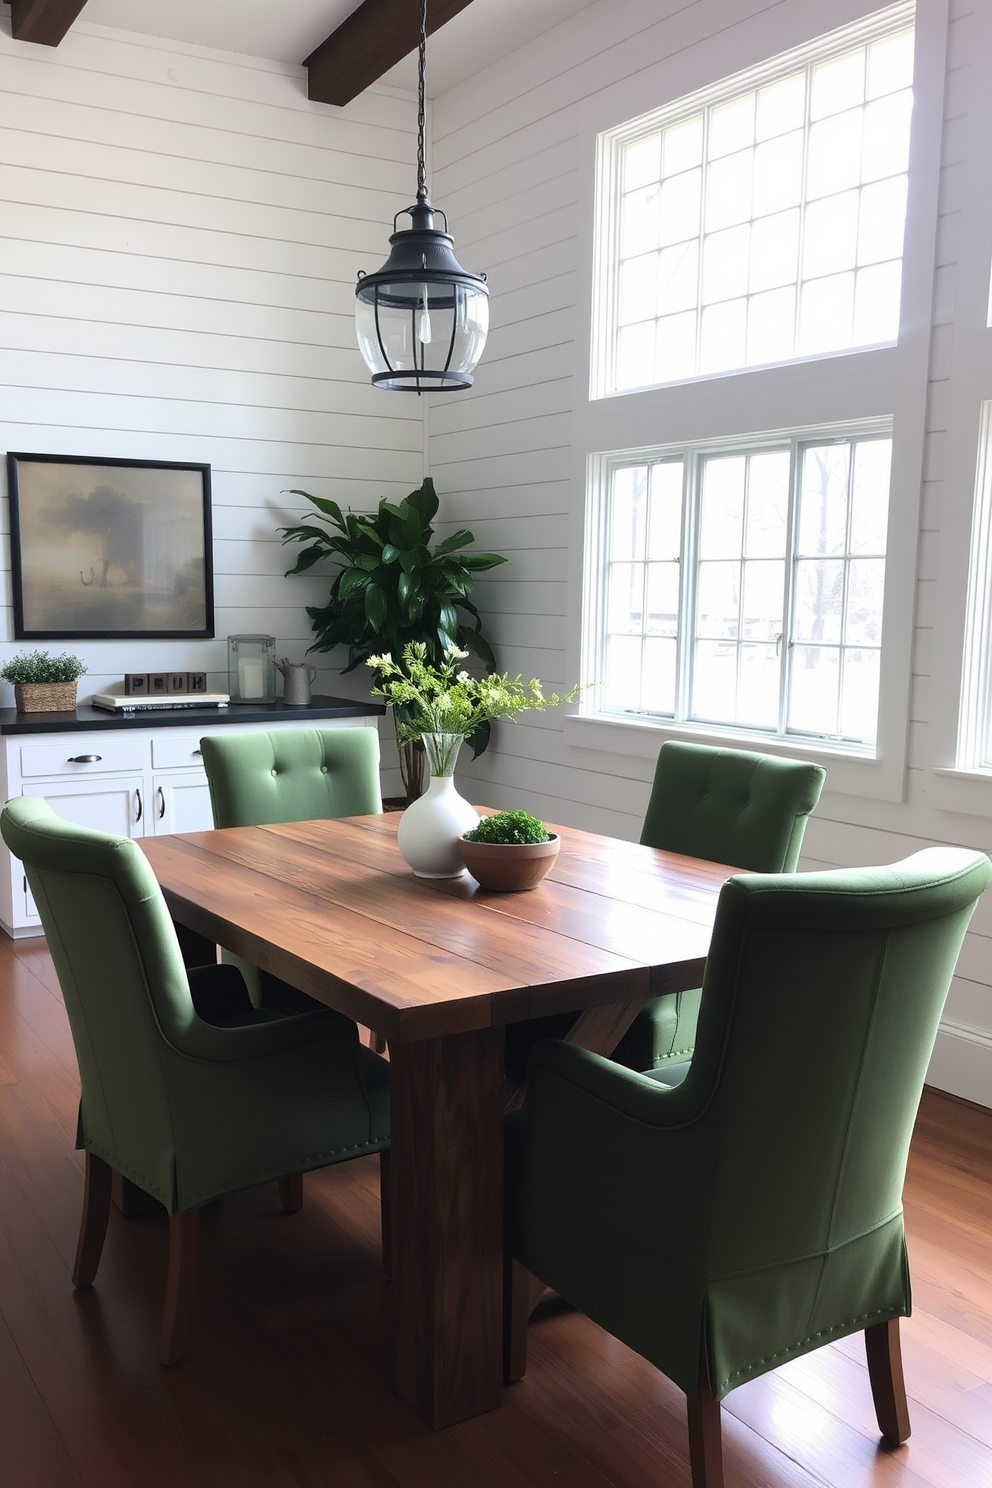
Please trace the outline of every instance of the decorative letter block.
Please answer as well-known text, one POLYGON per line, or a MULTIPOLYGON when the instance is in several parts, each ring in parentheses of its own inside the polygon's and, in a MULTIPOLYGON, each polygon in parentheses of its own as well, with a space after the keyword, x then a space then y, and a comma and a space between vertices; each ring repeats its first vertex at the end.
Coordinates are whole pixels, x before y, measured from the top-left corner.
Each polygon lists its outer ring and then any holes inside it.
POLYGON ((187 693, 187 672, 170 672, 168 675, 168 692, 171 694, 183 694, 187 693))
POLYGON ((124 674, 124 689, 125 695, 147 695, 149 690, 148 683, 148 673, 142 674, 124 674))

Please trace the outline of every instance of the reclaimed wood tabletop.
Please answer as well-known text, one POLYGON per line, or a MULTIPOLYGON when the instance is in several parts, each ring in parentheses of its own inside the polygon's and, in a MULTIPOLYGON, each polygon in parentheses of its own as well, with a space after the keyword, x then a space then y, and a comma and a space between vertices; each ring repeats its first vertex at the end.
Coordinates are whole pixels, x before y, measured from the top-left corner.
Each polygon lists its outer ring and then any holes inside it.
POLYGON ((391 1071, 392 1131, 392 1274, 394 1311, 394 1381, 399 1394, 433 1427, 448 1425, 498 1406, 501 1391, 503 1034, 504 1026, 563 1011, 577 1013, 568 1039, 601 1053, 611 1052, 647 997, 700 985, 720 887, 735 869, 565 827, 549 827, 563 839, 556 865, 538 887, 520 894, 482 890, 469 875, 447 880, 417 879, 400 857, 396 845, 397 814, 391 814, 249 827, 140 839, 177 924, 267 970, 387 1038, 391 1071))

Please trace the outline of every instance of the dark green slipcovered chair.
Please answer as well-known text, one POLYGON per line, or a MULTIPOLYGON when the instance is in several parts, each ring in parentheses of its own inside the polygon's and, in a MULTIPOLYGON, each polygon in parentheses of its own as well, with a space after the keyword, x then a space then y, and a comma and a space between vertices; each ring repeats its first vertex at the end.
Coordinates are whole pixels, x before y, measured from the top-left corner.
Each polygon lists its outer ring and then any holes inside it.
MULTIPOLYGON (((382 811, 379 771, 379 738, 375 728, 358 727, 338 729, 280 729, 250 733, 223 732, 201 738, 200 747, 209 786, 215 828, 259 825, 377 813, 382 811)), ((317 1004, 302 992, 225 950, 224 960, 240 968, 254 1004, 286 1011, 312 1010, 317 1004)))
MULTIPOLYGON (((640 840, 645 845, 756 872, 793 872, 796 867, 808 817, 819 799, 826 772, 817 764, 751 752, 669 741, 661 746, 640 840)), ((649 999, 613 1054, 617 1061, 639 1071, 668 1068, 684 1076, 694 1047, 700 992, 699 988, 649 999)))
POLYGON ((237 969, 217 963, 187 972, 160 888, 137 842, 66 823, 41 798, 23 797, 9 802, 0 816, 0 833, 13 854, 23 861, 62 989, 79 1067, 81 1093, 76 1145, 86 1151, 85 1199, 73 1277, 76 1288, 87 1288, 96 1276, 107 1225, 113 1170, 161 1202, 170 1214, 169 1268, 161 1345, 162 1363, 174 1363, 183 1351, 190 1318, 195 1273, 199 1208, 224 1194, 278 1178, 287 1210, 299 1207, 295 1174, 389 1147, 389 1080, 387 1063, 359 1043, 355 1025, 328 1010, 280 1018, 253 1008, 237 969))
POLYGON ((722 890, 703 986, 697 1041, 688 1076, 676 1087, 559 1041, 539 1044, 531 1052, 526 1106, 507 1122, 506 1244, 511 1266, 507 1373, 513 1379, 524 1373, 529 1292, 525 1268, 668 1375, 687 1395, 694 1488, 722 1486, 719 1402, 736 1386, 843 1335, 864 1330, 876 1413, 883 1436, 897 1444, 910 1434, 896 1321, 911 1310, 901 1196, 910 1138, 944 1000, 975 903, 992 876, 986 856, 958 848, 930 848, 891 866, 810 874, 732 876, 722 890))

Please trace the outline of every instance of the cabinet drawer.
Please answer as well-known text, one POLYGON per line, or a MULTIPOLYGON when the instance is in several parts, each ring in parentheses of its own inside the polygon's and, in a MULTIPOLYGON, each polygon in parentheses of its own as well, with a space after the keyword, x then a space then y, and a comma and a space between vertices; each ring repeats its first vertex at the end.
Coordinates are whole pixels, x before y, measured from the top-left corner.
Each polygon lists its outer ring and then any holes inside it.
POLYGON ((20 748, 20 773, 23 780, 109 773, 138 772, 144 770, 148 757, 147 739, 115 737, 111 734, 90 736, 68 733, 56 737, 51 743, 33 743, 20 748))
POLYGON ((173 729, 163 731, 151 739, 152 762, 155 769, 165 769, 178 768, 188 769, 202 767, 202 760, 200 750, 200 739, 203 731, 199 729, 173 729))

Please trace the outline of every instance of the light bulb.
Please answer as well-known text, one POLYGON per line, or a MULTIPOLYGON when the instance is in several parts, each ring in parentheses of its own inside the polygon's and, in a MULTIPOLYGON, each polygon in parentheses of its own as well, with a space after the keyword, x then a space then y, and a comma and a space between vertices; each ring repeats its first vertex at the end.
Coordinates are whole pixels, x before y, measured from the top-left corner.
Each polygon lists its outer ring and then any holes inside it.
POLYGON ((417 332, 419 341, 423 344, 430 344, 432 337, 432 332, 428 306, 428 287, 424 285, 421 292, 421 307, 417 320, 417 332))

